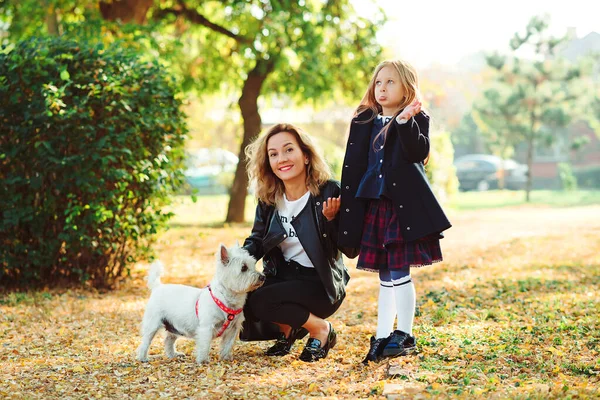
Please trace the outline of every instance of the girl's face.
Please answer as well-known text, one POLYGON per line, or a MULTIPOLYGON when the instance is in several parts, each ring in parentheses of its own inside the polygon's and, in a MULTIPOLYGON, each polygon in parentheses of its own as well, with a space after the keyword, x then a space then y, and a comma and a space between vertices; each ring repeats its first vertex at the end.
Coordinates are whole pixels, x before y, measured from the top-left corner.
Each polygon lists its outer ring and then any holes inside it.
POLYGON ((382 108, 383 115, 390 116, 394 114, 399 109, 400 105, 404 99, 405 95, 404 91, 400 82, 400 77, 396 69, 390 65, 382 67, 376 76, 374 90, 375 99, 382 108))
POLYGON ((306 176, 306 168, 308 157, 302 151, 296 139, 295 135, 289 132, 280 132, 268 138, 267 145, 267 154, 270 166, 274 174, 283 181, 285 185, 297 182, 305 182, 306 176))

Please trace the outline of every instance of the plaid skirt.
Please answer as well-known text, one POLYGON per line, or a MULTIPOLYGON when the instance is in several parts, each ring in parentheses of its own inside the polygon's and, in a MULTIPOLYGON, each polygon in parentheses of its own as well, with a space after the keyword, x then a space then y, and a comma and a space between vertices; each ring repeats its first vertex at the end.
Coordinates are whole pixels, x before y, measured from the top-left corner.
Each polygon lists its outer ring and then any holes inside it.
POLYGON ((359 258, 357 264, 358 269, 376 272, 383 269, 396 270, 412 267, 419 267, 442 261, 442 254, 439 241, 440 235, 436 233, 410 242, 405 242, 402 236, 400 222, 392 202, 386 198, 370 200, 365 216, 359 258))

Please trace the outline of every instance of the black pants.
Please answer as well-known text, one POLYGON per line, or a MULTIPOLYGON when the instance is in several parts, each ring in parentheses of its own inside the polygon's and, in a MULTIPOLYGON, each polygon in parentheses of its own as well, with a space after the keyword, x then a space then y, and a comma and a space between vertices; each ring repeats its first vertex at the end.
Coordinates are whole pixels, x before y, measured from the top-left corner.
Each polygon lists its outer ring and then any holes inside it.
POLYGON ((293 328, 300 328, 308 319, 310 313, 324 319, 334 314, 343 302, 343 298, 332 305, 316 271, 312 268, 306 268, 292 261, 279 267, 275 277, 267 277, 264 285, 252 293, 248 300, 248 307, 255 318, 260 320, 289 325, 293 328))

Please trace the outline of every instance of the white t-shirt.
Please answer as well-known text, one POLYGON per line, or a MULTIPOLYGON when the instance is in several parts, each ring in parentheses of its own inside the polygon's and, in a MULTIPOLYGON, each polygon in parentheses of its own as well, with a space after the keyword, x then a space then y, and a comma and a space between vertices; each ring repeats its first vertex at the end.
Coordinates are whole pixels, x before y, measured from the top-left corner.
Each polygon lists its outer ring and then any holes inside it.
POLYGON ((306 267, 314 268, 314 266, 308 257, 298 238, 291 221, 303 210, 307 203, 310 196, 310 190, 303 195, 303 196, 296 200, 292 201, 288 201, 285 195, 283 197, 283 202, 280 203, 277 208, 280 220, 287 234, 286 239, 279 245, 286 261, 293 260, 306 267))

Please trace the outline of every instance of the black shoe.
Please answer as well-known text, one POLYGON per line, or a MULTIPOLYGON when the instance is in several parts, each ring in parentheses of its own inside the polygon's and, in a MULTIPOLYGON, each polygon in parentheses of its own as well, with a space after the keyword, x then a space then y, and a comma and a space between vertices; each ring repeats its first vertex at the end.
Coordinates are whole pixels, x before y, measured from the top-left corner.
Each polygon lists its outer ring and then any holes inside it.
POLYGON ((315 338, 309 338, 299 358, 301 361, 310 362, 318 361, 320 359, 325 358, 328 354, 329 350, 335 346, 337 339, 337 335, 330 323, 329 324, 329 333, 327 339, 327 341, 323 347, 321 347, 321 341, 315 338))
POLYGON ((402 356, 414 353, 416 350, 416 342, 414 336, 399 330, 395 330, 388 338, 388 341, 382 350, 382 357, 395 357, 402 356))
POLYGON ((389 340, 389 337, 385 338, 375 339, 375 337, 371 335, 370 342, 370 348, 368 354, 362 362, 364 364, 368 364, 369 361, 376 362, 383 358, 382 353, 383 350, 389 340))
POLYGON ((288 338, 286 338, 284 333, 280 333, 280 337, 276 339, 275 344, 268 349, 265 354, 269 356, 283 356, 289 353, 294 342, 299 339, 301 339, 309 332, 303 327, 296 329, 292 329, 288 338))

